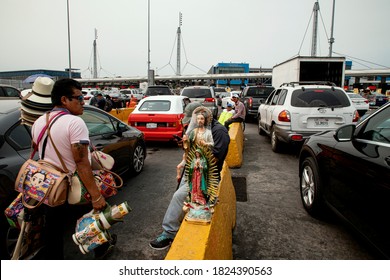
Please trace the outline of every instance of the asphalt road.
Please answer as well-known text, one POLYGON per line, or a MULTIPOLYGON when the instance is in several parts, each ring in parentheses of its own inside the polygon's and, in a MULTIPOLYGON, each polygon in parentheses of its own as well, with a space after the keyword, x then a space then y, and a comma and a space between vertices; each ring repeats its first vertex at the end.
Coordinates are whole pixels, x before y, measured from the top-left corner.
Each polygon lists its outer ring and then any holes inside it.
MULTIPOLYGON (((302 207, 299 193, 298 160, 293 152, 278 154, 272 152, 268 137, 258 136, 256 124, 247 122, 245 131, 244 160, 241 168, 231 170, 237 192, 237 222, 233 234, 233 258, 237 260, 350 260, 376 259, 365 244, 336 219, 320 221, 309 216, 302 207)), ((124 223, 114 225, 110 231, 118 236, 117 247, 105 258, 115 260, 163 260, 168 250, 157 251, 150 248, 148 243, 161 232, 161 223, 171 197, 176 188, 175 175, 175 167, 181 159, 182 150, 171 144, 148 144, 148 152, 144 171, 137 177, 125 178, 126 184, 118 194, 108 200, 110 204, 118 204, 126 200, 133 210, 125 218, 124 223)), ((70 238, 74 225, 70 224, 66 244, 66 259, 94 259, 93 253, 83 255, 70 238)), ((79 215, 89 209, 79 209, 78 213, 72 215, 79 215)))

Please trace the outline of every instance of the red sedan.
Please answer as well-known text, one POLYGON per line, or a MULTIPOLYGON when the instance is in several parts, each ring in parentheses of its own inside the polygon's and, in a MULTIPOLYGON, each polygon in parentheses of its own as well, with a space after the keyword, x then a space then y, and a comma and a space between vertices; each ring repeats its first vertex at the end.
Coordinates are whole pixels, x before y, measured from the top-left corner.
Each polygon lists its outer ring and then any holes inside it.
POLYGON ((183 126, 182 121, 184 114, 185 103, 184 102, 185 96, 165 95, 160 96, 150 96, 141 100, 134 110, 129 116, 127 123, 143 132, 146 141, 171 141, 175 139, 174 135, 181 137, 183 136, 183 126))

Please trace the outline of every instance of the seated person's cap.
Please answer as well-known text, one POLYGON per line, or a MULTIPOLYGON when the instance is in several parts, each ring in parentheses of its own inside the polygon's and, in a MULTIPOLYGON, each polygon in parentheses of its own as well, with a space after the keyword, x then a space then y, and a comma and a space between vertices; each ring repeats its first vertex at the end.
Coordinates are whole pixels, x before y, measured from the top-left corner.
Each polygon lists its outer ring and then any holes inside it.
POLYGON ((236 93, 232 95, 232 97, 239 98, 238 93, 237 95, 236 93))
POLYGON ((233 104, 229 103, 228 102, 227 107, 233 107, 233 104))
POLYGON ((184 113, 185 115, 183 119, 182 118, 182 123, 185 124, 189 123, 191 120, 193 111, 198 107, 203 105, 197 102, 191 102, 193 103, 189 103, 185 108, 184 113))

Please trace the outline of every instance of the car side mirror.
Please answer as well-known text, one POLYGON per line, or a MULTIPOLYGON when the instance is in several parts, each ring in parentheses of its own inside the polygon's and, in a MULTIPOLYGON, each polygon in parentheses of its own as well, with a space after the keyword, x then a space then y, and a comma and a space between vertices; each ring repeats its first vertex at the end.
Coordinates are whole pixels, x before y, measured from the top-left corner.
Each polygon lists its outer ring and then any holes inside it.
POLYGON ((356 127, 357 126, 353 124, 349 124, 341 127, 336 130, 334 136, 335 140, 339 142, 344 142, 351 141, 353 138, 356 127))

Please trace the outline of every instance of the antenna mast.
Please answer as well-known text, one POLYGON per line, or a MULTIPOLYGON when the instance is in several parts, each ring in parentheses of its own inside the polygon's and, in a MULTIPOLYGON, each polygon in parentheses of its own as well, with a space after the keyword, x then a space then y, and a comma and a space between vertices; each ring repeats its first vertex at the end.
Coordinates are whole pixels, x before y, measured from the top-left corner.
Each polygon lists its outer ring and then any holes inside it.
POLYGON ((315 2, 313 9, 314 17, 313 22, 313 26, 312 43, 311 56, 316 56, 317 48, 317 41, 318 23, 318 12, 320 8, 319 7, 319 1, 315 2))
POLYGON ((176 75, 180 76, 181 74, 181 34, 182 18, 182 14, 183 13, 179 12, 179 26, 177 30, 177 64, 176 75))
POLYGON ((97 78, 97 48, 96 44, 97 36, 97 30, 95 27, 95 38, 93 44, 93 78, 97 78))

